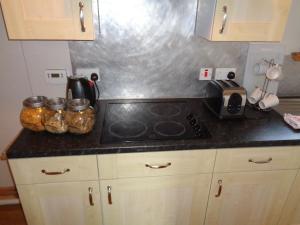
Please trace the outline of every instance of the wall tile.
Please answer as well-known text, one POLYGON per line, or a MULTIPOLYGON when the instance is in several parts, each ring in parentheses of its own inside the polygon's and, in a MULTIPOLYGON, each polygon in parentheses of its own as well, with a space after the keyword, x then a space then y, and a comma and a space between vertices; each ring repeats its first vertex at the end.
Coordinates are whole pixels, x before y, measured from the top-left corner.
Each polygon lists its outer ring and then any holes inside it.
MULTIPOLYGON (((198 97, 205 96, 205 86, 208 82, 201 82, 197 80, 200 67, 237 67, 238 81, 242 81, 249 43, 219 42, 210 42, 194 36, 196 12, 196 0, 147 0, 141 1, 131 0, 127 1, 113 0, 101 0, 99 5, 101 34, 97 36, 97 40, 93 42, 69 42, 73 70, 79 67, 99 67, 102 75, 102 80, 100 84, 102 98, 149 98, 172 97, 198 97)), ((95 19, 98 11, 94 9, 95 19)))

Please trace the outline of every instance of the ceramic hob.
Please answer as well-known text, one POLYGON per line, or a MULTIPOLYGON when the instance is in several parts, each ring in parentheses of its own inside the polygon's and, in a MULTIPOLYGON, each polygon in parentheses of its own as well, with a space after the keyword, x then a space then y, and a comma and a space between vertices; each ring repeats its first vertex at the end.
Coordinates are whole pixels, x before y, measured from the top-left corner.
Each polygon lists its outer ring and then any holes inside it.
POLYGON ((144 102, 122 103, 109 103, 106 108, 101 140, 101 144, 108 144, 124 142, 134 142, 162 140, 173 140, 196 139, 209 138, 210 135, 204 123, 190 112, 187 102, 181 101, 183 102, 144 102))

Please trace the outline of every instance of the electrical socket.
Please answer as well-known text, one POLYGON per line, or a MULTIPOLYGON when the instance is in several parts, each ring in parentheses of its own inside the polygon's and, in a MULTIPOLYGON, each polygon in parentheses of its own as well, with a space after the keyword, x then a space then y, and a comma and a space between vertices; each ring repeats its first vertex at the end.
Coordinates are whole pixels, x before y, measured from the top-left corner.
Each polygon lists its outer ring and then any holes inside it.
MULTIPOLYGON (((229 80, 230 78, 228 76, 229 73, 231 72, 235 73, 236 76, 236 68, 216 68, 214 80, 229 80)), ((235 80, 233 79, 235 78, 231 79, 231 80, 235 80)))
POLYGON ((96 73, 98 76, 98 80, 96 81, 100 81, 101 79, 100 75, 100 71, 99 68, 76 68, 76 75, 86 76, 90 81, 91 79, 91 74, 96 73))

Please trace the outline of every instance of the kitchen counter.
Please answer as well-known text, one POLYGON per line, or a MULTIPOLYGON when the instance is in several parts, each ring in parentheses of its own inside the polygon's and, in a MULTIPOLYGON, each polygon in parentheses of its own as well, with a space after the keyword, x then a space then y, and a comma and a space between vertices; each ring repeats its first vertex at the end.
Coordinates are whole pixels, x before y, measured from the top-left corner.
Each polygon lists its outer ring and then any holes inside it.
MULTIPOLYGON (((155 100, 143 100, 103 100, 98 102, 98 107, 97 120, 94 128, 92 132, 82 136, 70 134, 56 135, 45 132, 37 133, 24 129, 7 151, 8 158, 46 157, 51 156, 83 155, 94 154, 106 154, 121 153, 140 152, 163 151, 185 150, 198 149, 221 149, 240 147, 279 146, 300 145, 300 132, 295 131, 285 124, 282 118, 277 112, 273 110, 269 112, 259 112, 248 107, 246 109, 245 118, 241 119, 224 120, 220 120, 213 116, 204 106, 202 99, 179 99, 187 102, 192 113, 205 123, 212 137, 207 139, 174 140, 166 141, 150 141, 131 143, 105 144, 100 144, 101 132, 107 103, 112 103, 119 102, 121 103, 145 101, 153 102, 155 100)), ((166 99, 156 100, 160 102, 166 101, 166 99)), ((176 99, 168 99, 168 101, 176 101, 176 99)))
POLYGON ((274 108, 274 109, 282 115, 285 113, 290 113, 296 115, 300 115, 300 98, 298 97, 287 97, 283 98, 280 98, 280 104, 274 108))

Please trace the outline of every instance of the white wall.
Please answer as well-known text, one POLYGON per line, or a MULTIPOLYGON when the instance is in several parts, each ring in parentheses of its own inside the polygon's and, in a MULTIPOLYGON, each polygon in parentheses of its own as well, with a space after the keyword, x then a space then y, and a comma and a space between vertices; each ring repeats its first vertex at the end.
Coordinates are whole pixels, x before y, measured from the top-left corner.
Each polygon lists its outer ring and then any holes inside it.
POLYGON ((282 43, 285 47, 285 50, 286 54, 290 54, 292 52, 296 52, 296 51, 300 52, 300 27, 299 23, 300 19, 300 0, 293 0, 286 28, 285 34, 283 38, 282 43))
POLYGON ((299 79, 300 77, 300 66, 299 62, 295 62, 291 60, 289 56, 284 57, 285 54, 288 55, 292 52, 296 51, 300 51, 300 28, 299 24, 300 18, 300 0, 293 0, 290 11, 288 20, 282 42, 278 43, 250 43, 244 79, 243 84, 247 89, 250 94, 256 86, 262 87, 264 80, 264 76, 256 75, 253 70, 255 63, 259 62, 262 58, 269 59, 275 59, 275 63, 283 64, 283 69, 284 79, 278 83, 279 82, 271 82, 268 90, 272 93, 277 93, 278 88, 278 96, 299 96, 300 91, 298 87, 300 83, 299 79))
POLYGON ((28 70, 29 78, 33 93, 33 95, 43 95, 49 97, 65 97, 65 84, 61 85, 55 85, 46 83, 44 73, 46 69, 65 69, 67 72, 67 74, 71 74, 71 63, 69 50, 67 42, 57 41, 44 41, 26 42, 22 42, 24 55, 28 70))
POLYGON ((290 52, 300 52, 300 24, 299 26, 300 18, 300 0, 293 0, 293 2, 289 16, 288 22, 286 28, 285 34, 282 43, 285 48, 285 54, 286 54, 283 65, 283 69, 284 79, 280 81, 278 93, 279 96, 292 96, 299 97, 300 93, 299 87, 300 83, 300 63, 291 59, 290 52))
MULTIPOLYGON (((31 95, 31 90, 27 75, 27 70, 23 55, 21 43, 19 42, 9 42, 7 39, 2 17, 0 14, 0 103, 1 107, 0 118, 0 152, 4 151, 14 138, 21 128, 18 118, 21 107, 21 103, 24 98, 31 95)), ((8 169, 6 161, 0 161, 0 186, 9 186, 13 184, 8 169)))
MULTIPOLYGON (((14 41, 8 41, 2 15, 0 9, 0 103, 1 107, 0 116, 0 153, 6 150, 9 145, 17 135, 21 128, 19 121, 19 113, 22 107, 22 101, 27 97, 33 95, 44 95, 50 97, 65 95, 65 85, 50 85, 45 82, 44 73, 45 69, 66 69, 71 75, 71 66, 69 50, 67 42, 37 42, 30 41, 26 42, 14 41)), ((0 186, 9 186, 13 185, 12 179, 8 169, 6 161, 0 161, 0 186)))

